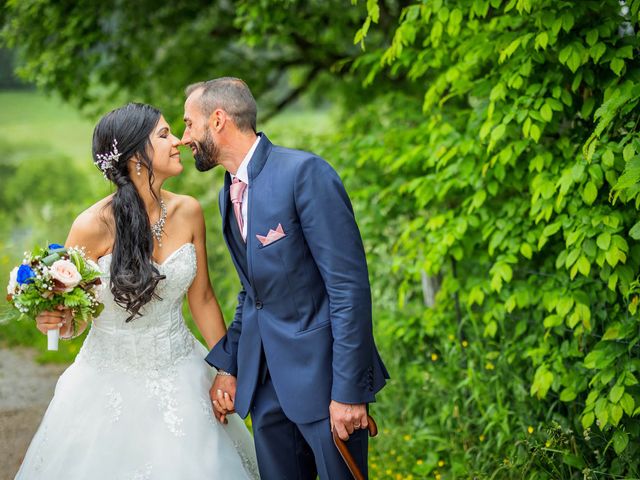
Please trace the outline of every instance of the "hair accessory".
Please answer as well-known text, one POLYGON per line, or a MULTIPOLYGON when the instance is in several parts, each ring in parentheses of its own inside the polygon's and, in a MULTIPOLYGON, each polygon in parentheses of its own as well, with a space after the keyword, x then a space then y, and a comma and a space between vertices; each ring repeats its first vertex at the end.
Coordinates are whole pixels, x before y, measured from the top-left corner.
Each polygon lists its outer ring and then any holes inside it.
POLYGON ((135 166, 136 172, 139 177, 141 175, 141 171, 142 165, 140 160, 138 159, 135 166))
POLYGON ((105 154, 96 154, 97 159, 96 163, 98 167, 102 172, 105 178, 107 178, 107 172, 114 168, 114 163, 118 162, 121 155, 118 150, 117 145, 117 141, 114 137, 111 150, 105 154))

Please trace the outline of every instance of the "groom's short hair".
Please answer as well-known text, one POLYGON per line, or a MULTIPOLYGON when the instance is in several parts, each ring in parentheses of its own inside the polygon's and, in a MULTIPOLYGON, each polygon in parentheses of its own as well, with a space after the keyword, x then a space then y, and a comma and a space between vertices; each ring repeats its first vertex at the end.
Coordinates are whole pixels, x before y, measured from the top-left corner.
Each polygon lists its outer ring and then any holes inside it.
POLYGON ((204 115, 208 117, 218 108, 224 110, 232 119, 238 128, 242 131, 246 131, 251 130, 256 133, 257 104, 248 86, 243 80, 233 77, 222 77, 217 79, 191 84, 184 90, 187 97, 198 90, 202 90, 201 95, 197 101, 204 115))

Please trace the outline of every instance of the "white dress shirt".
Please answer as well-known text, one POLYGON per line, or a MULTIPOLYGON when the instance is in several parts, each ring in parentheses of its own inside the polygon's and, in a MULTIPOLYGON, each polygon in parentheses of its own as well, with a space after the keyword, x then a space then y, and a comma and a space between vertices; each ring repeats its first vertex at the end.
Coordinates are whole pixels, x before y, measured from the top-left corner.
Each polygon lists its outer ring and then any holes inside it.
POLYGON ((261 136, 257 136, 255 142, 245 156, 235 175, 234 174, 230 174, 232 182, 235 177, 237 177, 247 185, 243 193, 241 210, 243 219, 243 228, 242 235, 246 240, 247 232, 247 223, 248 201, 248 191, 249 185, 248 166, 253 155, 259 143, 261 136))

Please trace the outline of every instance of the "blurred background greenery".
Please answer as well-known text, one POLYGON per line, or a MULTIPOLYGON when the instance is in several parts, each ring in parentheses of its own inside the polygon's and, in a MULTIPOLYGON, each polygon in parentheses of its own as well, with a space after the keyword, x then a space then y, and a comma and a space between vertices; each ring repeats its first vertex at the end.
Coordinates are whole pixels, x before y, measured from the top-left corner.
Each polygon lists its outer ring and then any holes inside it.
MULTIPOLYGON (((100 114, 127 101, 145 101, 160 107, 176 132, 181 133, 182 88, 195 81, 227 75, 245 78, 259 101, 259 127, 276 143, 317 152, 331 162, 342 176, 350 193, 367 252, 373 294, 375 336, 393 378, 372 409, 381 426, 381 436, 371 442, 371 479, 463 478, 566 479, 639 478, 640 456, 640 327, 638 322, 640 247, 640 135, 639 0, 366 0, 238 0, 226 2, 124 2, 8 0, 0 12, 0 105, 0 275, 4 276, 32 244, 63 240, 74 216, 111 190, 89 159, 91 129, 100 114)), ((216 199, 222 172, 200 175, 184 152, 185 172, 167 187, 200 198, 207 216, 210 273, 227 320, 231 316, 238 284, 220 235, 216 199)), ((7 323, 0 327, 3 345, 33 345, 44 351, 44 340, 31 325, 7 323)), ((81 339, 66 343, 63 352, 41 354, 41 361, 70 361, 81 345, 81 339)))

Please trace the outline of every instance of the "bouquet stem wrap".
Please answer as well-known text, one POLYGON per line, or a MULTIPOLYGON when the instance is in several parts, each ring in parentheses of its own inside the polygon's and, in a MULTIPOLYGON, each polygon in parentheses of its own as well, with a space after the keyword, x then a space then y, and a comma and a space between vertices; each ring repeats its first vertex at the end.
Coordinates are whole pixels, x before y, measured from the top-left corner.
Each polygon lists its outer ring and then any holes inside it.
POLYGON ((60 329, 58 328, 59 329, 55 329, 49 330, 47 333, 48 345, 48 350, 53 351, 58 351, 59 333, 60 329))

